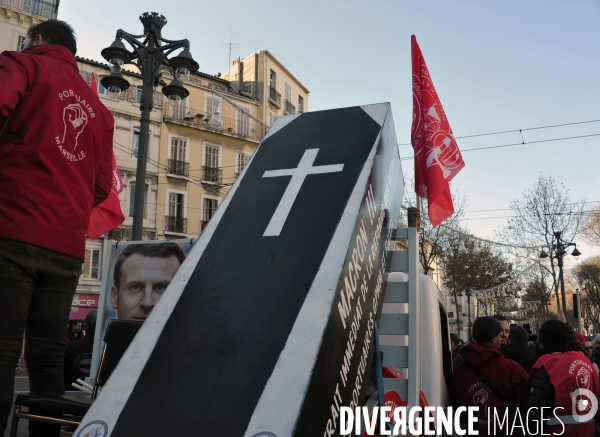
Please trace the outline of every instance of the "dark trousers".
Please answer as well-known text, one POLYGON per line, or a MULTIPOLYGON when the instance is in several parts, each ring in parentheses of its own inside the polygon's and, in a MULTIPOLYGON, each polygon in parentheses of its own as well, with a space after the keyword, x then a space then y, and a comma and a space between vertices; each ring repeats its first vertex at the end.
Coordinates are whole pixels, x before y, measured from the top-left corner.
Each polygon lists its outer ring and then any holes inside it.
MULTIPOLYGON (((43 395, 65 394, 63 372, 66 329, 73 297, 82 269, 82 263, 80 259, 34 245, 11 240, 0 239, 0 433, 5 430, 13 403, 15 371, 22 348, 23 336, 25 336, 25 359, 29 376, 30 393, 43 395)), ((29 422, 29 435, 51 437, 60 435, 60 426, 41 422, 29 422)))

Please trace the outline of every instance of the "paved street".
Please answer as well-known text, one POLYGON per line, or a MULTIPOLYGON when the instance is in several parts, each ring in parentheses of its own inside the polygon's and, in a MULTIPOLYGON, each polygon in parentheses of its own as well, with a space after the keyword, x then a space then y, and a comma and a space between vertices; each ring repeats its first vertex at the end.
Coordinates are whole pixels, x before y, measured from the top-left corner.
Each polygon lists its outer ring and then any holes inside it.
MULTIPOLYGON (((15 390, 16 394, 27 393, 29 392, 29 383, 26 370, 20 368, 17 370, 17 374, 15 382, 15 390)), ((27 432, 28 424, 28 420, 20 420, 18 430, 17 437, 27 437, 28 433, 27 432)), ((10 426, 12 419, 12 413, 8 422, 8 427, 5 432, 5 436, 8 436, 10 431, 10 426)), ((68 437, 72 436, 72 432, 61 431, 61 437, 68 437)))

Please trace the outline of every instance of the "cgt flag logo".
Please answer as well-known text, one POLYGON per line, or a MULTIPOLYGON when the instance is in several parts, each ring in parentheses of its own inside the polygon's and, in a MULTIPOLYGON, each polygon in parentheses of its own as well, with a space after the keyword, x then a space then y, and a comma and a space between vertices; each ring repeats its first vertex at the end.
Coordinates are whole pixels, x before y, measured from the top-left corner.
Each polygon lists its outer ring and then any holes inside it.
POLYGON ((414 151, 415 163, 415 189, 418 196, 428 199, 428 214, 431 224, 435 227, 453 214, 454 210, 449 187, 449 183, 452 179, 465 165, 447 118, 434 86, 422 53, 414 35, 411 38, 412 64, 413 118, 411 134, 411 140, 414 151))

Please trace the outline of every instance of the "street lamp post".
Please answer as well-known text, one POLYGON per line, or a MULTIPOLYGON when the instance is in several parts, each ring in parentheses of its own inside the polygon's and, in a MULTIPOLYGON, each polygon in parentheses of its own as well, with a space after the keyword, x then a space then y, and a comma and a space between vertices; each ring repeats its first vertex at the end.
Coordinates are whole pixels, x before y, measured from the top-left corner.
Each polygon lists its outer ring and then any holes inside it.
MULTIPOLYGON (((469 341, 472 341, 472 332, 471 309, 470 300, 473 292, 468 287, 464 294, 467 298, 468 314, 468 337, 469 341)), ((461 239, 458 249, 458 253, 463 255, 467 253, 466 247, 463 241, 461 239)), ((472 255, 479 255, 481 251, 478 244, 478 240, 475 240, 473 246, 472 255)))
POLYGON ((142 231, 146 190, 145 185, 146 167, 148 154, 150 114, 154 105, 153 93, 163 72, 170 71, 174 78, 170 84, 163 87, 162 92, 170 99, 177 101, 184 99, 189 95, 189 91, 184 88, 181 79, 198 70, 199 66, 193 59, 189 51, 190 44, 188 40, 171 41, 162 37, 162 28, 167 22, 165 17, 155 12, 149 13, 145 12, 139 17, 144 27, 144 33, 140 35, 132 35, 120 29, 117 31, 115 41, 101 52, 102 56, 110 63, 112 73, 100 80, 104 87, 113 94, 125 91, 129 86, 129 82, 124 78, 121 72, 124 65, 134 61, 134 65, 138 68, 142 77, 143 85, 140 107, 141 112, 137 169, 136 177, 132 237, 133 241, 142 240, 142 231), (180 48, 184 48, 177 56, 167 59, 168 55, 180 48), (128 42, 133 48, 132 52, 127 50, 122 40, 128 42))
MULTIPOLYGON (((470 343, 472 340, 472 331, 471 310, 470 301, 472 294, 471 289, 467 289, 464 293, 464 294, 467 298, 468 316, 468 337, 470 343)), ((460 295, 463 296, 462 292, 460 295)))
MULTIPOLYGON (((576 244, 572 242, 566 243, 561 237, 562 233, 559 231, 554 232, 554 237, 549 249, 550 253, 554 252, 554 256, 557 260, 557 265, 559 269, 559 282, 561 289, 562 310, 566 313, 566 300, 564 284, 563 267, 563 256, 567 253, 566 249, 571 246, 575 247, 571 255, 576 258, 581 255, 581 252, 577 249, 576 244)), ((546 258, 550 256, 542 249, 539 255, 540 258, 546 258)))
POLYGON ((581 306, 580 293, 580 289, 576 287, 576 300, 578 319, 577 317, 578 328, 578 332, 582 333, 582 317, 581 306))

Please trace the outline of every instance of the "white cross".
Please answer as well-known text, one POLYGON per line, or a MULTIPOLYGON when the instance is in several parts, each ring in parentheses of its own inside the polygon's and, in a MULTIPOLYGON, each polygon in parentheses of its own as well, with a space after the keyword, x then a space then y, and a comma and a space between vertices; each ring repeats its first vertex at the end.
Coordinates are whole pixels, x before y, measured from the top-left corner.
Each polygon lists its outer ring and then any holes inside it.
POLYGON ((263 174, 263 178, 268 177, 293 176, 282 198, 263 235, 264 236, 279 236, 282 229, 296 198, 307 175, 335 172, 339 172, 343 170, 344 164, 330 165, 326 165, 313 167, 314 160, 316 159, 319 149, 307 149, 300 161, 297 168, 267 171, 263 174))

